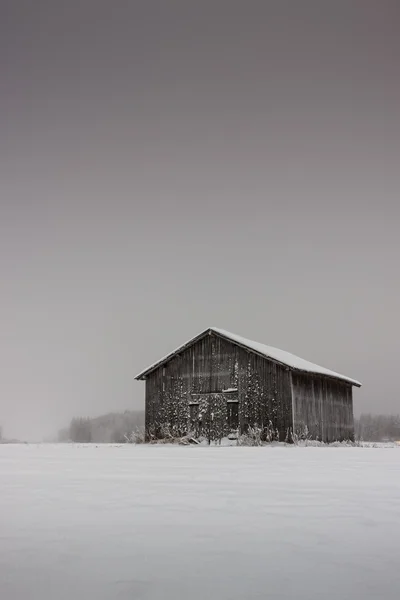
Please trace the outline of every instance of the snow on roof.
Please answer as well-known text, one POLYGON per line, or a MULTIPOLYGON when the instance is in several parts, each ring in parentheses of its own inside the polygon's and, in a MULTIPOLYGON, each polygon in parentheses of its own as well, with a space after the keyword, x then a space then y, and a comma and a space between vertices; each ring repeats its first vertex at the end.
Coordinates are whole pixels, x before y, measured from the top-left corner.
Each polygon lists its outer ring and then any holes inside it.
POLYGON ((245 338, 216 327, 211 327, 179 347, 137 375, 134 379, 142 379, 153 370, 165 363, 182 350, 201 338, 208 333, 214 333, 258 354, 289 367, 290 369, 331 377, 345 381, 360 388, 362 384, 356 380, 310 362, 285 351, 260 343, 245 338))
POLYGON ((356 380, 347 377, 298 357, 288 352, 247 339, 219 328, 212 328, 210 329, 218 334, 252 350, 259 354, 283 364, 293 369, 312 373, 324 375, 347 381, 357 386, 361 386, 361 383, 356 380))

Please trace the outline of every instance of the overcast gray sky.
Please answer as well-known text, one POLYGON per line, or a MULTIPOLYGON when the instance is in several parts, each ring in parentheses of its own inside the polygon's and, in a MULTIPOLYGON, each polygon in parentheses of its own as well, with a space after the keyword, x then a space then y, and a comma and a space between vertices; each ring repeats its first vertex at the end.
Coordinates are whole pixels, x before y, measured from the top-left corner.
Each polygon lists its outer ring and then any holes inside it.
POLYGON ((207 326, 217 326, 288 351, 363 381, 364 387, 355 393, 356 411, 399 412, 398 378, 400 285, 399 281, 400 169, 400 13, 398 1, 217 1, 34 1, 3 0, 0 4, 0 276, 0 418, 5 434, 32 438, 53 433, 74 415, 91 415, 143 406, 144 385, 133 380, 138 371, 207 326))

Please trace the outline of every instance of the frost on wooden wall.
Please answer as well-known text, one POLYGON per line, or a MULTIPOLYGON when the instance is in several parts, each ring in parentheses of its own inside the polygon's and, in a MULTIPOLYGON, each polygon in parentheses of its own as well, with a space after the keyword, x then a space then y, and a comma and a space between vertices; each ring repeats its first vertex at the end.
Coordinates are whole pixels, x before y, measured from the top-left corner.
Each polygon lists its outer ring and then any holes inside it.
POLYGON ((266 437, 270 438, 272 432, 275 439, 286 439, 292 423, 291 406, 291 396, 290 383, 288 371, 282 367, 248 352, 245 368, 242 373, 241 382, 243 392, 243 400, 241 408, 243 417, 244 429, 248 426, 259 427, 264 431, 266 437))

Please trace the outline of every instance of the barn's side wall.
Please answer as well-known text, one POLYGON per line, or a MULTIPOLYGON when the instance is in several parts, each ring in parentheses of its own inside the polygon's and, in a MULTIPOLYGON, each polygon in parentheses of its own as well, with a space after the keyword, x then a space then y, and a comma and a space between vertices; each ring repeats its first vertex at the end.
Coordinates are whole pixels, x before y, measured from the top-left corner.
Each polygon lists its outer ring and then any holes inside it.
POLYGON ((328 442, 348 440, 354 439, 354 431, 352 386, 348 383, 333 379, 292 372, 292 383, 294 422, 294 431, 299 435, 303 435, 306 427, 311 438, 328 442))
POLYGON ((218 401, 219 394, 222 399, 224 390, 232 389, 237 390, 240 430, 245 430, 247 426, 267 427, 271 420, 274 429, 278 429, 281 439, 285 439, 286 433, 292 426, 292 401, 289 370, 243 349, 219 336, 212 334, 204 337, 149 375, 146 381, 146 428, 159 431, 165 424, 180 434, 186 433, 189 425, 189 404, 194 401, 206 402, 214 394, 212 400, 214 417, 222 423, 226 422, 226 401, 218 401))

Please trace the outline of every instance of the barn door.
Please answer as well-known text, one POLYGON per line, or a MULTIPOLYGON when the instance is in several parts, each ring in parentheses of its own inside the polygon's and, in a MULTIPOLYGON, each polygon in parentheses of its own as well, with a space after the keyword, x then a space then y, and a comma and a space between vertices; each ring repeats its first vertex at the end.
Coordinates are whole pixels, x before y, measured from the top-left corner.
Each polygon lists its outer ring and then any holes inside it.
MULTIPOLYGON (((200 436, 204 436, 210 441, 221 440, 227 433, 227 405, 225 397, 220 393, 213 393, 211 394, 205 394, 197 395, 198 410, 196 408, 198 424, 196 433, 200 436)), ((194 412, 192 409, 192 416, 194 412)), ((193 415, 192 420, 193 423, 193 415)))
POLYGON ((227 409, 226 400, 222 394, 211 394, 209 402, 209 411, 210 433, 209 440, 221 440, 226 435, 227 409))
POLYGON ((239 425, 239 415, 238 406, 239 408, 238 400, 227 400, 227 425, 230 432, 237 432, 239 425))

